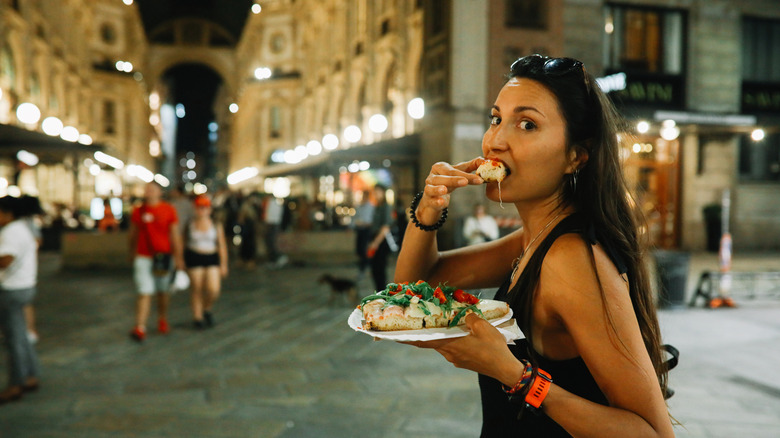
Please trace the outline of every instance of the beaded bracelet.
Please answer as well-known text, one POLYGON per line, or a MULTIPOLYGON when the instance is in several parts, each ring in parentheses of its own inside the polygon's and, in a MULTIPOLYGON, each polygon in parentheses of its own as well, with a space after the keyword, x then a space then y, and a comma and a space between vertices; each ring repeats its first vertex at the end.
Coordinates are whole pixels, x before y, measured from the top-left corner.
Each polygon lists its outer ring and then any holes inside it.
POLYGON ((420 223, 416 216, 416 210, 423 195, 423 191, 417 193, 412 202, 410 206, 411 211, 410 214, 410 218, 414 225, 418 228, 424 231, 434 231, 442 227, 446 220, 448 212, 448 210, 446 207, 442 210, 442 214, 438 222, 432 225, 425 225, 420 223))
POLYGON ((524 359, 520 359, 524 366, 523 373, 513 388, 502 384, 502 388, 505 393, 510 396, 515 395, 524 400, 526 394, 528 390, 528 385, 533 380, 534 374, 534 370, 532 364, 528 361, 524 359))

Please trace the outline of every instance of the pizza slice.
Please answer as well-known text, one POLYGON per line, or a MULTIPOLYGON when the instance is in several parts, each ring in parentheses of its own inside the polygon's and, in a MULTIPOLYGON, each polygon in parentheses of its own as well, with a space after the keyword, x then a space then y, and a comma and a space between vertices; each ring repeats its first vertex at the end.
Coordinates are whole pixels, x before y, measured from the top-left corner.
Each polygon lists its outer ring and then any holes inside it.
POLYGON ((370 330, 388 331, 451 327, 464 324, 465 315, 470 312, 474 312, 489 320, 505 316, 510 311, 506 302, 491 300, 482 300, 476 296, 451 286, 441 285, 434 287, 421 280, 414 284, 404 283, 389 283, 385 289, 363 298, 359 307, 362 312, 364 322, 363 327, 370 330))
POLYGON ((485 159, 478 167, 475 173, 479 176, 486 182, 496 182, 500 183, 509 174, 509 170, 503 162, 495 159, 485 159))

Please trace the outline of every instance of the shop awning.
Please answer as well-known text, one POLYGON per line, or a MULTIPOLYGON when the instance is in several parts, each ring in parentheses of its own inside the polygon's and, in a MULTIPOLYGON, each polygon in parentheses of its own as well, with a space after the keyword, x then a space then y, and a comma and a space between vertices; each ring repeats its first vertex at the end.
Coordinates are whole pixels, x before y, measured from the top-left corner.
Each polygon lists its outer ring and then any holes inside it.
POLYGON ((337 173, 340 167, 345 166, 355 161, 368 161, 373 167, 382 165, 384 160, 389 160, 395 164, 404 164, 415 163, 418 159, 420 144, 420 137, 418 133, 403 137, 387 140, 363 146, 355 146, 348 149, 341 149, 329 152, 324 152, 317 156, 309 157, 300 163, 290 164, 279 164, 266 166, 260 170, 260 176, 267 177, 274 177, 298 175, 320 175, 337 173))
POLYGON ((93 154, 97 151, 103 151, 106 147, 98 144, 86 145, 75 142, 70 142, 57 137, 11 125, 0 124, 0 158, 14 158, 19 150, 25 150, 38 156, 40 162, 49 163, 61 163, 66 156, 72 154, 93 154))

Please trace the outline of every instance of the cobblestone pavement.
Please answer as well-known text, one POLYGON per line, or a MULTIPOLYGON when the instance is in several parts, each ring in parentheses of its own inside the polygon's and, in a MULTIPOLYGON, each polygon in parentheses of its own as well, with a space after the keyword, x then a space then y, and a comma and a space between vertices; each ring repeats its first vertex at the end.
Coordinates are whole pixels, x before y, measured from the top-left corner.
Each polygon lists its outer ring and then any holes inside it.
MULTIPOLYGON (((163 336, 152 331, 144 344, 135 344, 126 336, 132 324, 134 299, 130 270, 61 271, 56 254, 42 254, 39 296, 36 301, 41 339, 37 347, 43 364, 42 388, 16 403, 0 406, 0 438, 35 437, 271 437, 477 437, 481 418, 476 378, 471 372, 455 369, 435 353, 386 341, 376 342, 349 329, 345 322, 352 308, 346 303, 328 307, 328 291, 315 281, 324 271, 346 277, 354 274, 353 268, 338 265, 292 266, 273 271, 260 267, 251 272, 233 268, 215 313, 217 324, 213 329, 199 332, 191 328, 187 294, 179 293, 172 299, 171 334, 163 336)), ((780 358, 780 299, 742 300, 738 309, 708 310, 703 308, 664 310, 659 313, 665 340, 682 350, 680 366, 671 373, 671 385, 677 394, 670 400, 670 412, 685 425, 676 429, 679 437, 780 437, 780 377, 776 371, 780 358)), ((693 258, 690 284, 697 270, 715 266, 711 255, 693 258)), ((760 260, 780 269, 780 257, 766 257, 760 260)), ((372 288, 366 279, 360 285, 367 294, 372 288)), ((1 367, 8 367, 4 351, 0 356, 1 367)))

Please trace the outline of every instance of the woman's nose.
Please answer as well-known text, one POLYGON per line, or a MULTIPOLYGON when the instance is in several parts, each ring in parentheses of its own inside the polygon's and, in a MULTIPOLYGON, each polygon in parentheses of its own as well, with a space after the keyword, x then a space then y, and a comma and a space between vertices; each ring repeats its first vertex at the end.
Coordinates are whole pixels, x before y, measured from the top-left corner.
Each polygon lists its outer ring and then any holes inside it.
POLYGON ((504 135, 504 131, 500 125, 491 129, 488 129, 483 137, 483 143, 482 147, 483 151, 483 156, 487 157, 491 152, 504 151, 508 149, 508 144, 504 135))

